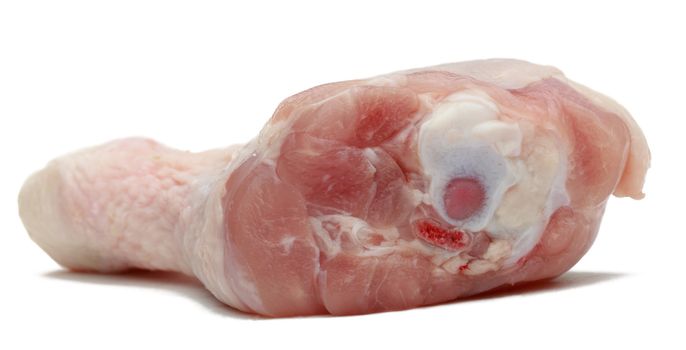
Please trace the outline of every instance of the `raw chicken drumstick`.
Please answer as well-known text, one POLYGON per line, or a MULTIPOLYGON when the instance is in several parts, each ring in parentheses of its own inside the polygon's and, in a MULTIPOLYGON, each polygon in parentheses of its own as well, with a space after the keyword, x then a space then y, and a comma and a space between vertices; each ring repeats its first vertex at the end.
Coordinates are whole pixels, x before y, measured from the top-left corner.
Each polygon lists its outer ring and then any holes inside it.
POLYGON ((285 99, 257 137, 247 144, 198 153, 174 150, 147 139, 122 139, 57 158, 27 180, 19 196, 20 215, 32 239, 60 264, 76 271, 115 272, 133 268, 176 271, 195 276, 221 301, 243 311, 271 316, 366 313, 404 309, 444 302, 503 286, 558 276, 572 267, 593 244, 609 194, 640 199, 650 156, 644 135, 626 110, 612 100, 566 78, 557 69, 516 60, 497 59, 450 64, 319 86, 285 99))

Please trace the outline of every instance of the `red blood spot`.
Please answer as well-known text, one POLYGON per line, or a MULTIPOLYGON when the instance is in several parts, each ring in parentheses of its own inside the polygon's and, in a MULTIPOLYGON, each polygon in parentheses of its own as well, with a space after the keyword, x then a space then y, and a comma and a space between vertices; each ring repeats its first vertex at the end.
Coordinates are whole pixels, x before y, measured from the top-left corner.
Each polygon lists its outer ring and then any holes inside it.
POLYGON ((485 193, 481 185, 478 180, 470 178, 454 178, 448 185, 445 190, 444 197, 444 202, 447 214, 452 218, 456 220, 463 220, 470 217, 479 210, 483 206, 485 198, 485 193))
POLYGON ((467 270, 469 268, 469 264, 467 263, 468 264, 464 264, 459 267, 459 271, 461 272, 467 270))
POLYGON ((435 225, 428 221, 420 221, 416 226, 418 236, 424 240, 432 244, 448 250, 456 250, 462 248, 466 245, 466 240, 467 238, 464 232, 457 230, 447 230, 435 225))

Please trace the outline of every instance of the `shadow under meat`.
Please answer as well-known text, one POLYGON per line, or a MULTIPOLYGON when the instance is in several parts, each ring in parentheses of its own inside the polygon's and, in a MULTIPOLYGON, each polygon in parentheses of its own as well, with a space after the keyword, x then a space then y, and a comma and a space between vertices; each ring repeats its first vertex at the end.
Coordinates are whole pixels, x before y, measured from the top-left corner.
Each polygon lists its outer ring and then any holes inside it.
POLYGON ((476 295, 455 300, 455 302, 466 302, 514 296, 535 294, 540 293, 546 293, 581 287, 617 279, 628 275, 624 273, 603 272, 569 271, 558 277, 530 282, 526 282, 518 283, 513 286, 508 285, 499 287, 476 295))
POLYGON ((217 314, 242 319, 261 319, 262 317, 258 315, 246 313, 230 307, 216 299, 196 278, 173 272, 138 270, 134 269, 120 273, 108 274, 85 272, 77 272, 66 270, 59 270, 48 272, 43 275, 47 277, 66 281, 106 285, 142 287, 170 291, 190 298, 196 301, 211 311, 217 314))
MULTIPOLYGON (((122 286, 130 286, 151 288, 171 291, 195 300, 208 309, 217 314, 241 319, 262 320, 269 320, 273 318, 241 312, 226 305, 218 300, 195 278, 178 273, 172 272, 137 270, 132 270, 116 274, 106 274, 58 270, 44 274, 44 276, 61 280, 86 283, 122 286)), ((443 303, 434 305, 427 305, 427 307, 439 307, 446 304, 453 304, 497 298, 552 292, 581 287, 599 283, 627 276, 622 273, 570 271, 556 278, 518 284, 511 286, 504 286, 472 296, 458 299, 452 302, 443 303)), ((330 315, 313 315, 313 317, 330 317, 330 315)))

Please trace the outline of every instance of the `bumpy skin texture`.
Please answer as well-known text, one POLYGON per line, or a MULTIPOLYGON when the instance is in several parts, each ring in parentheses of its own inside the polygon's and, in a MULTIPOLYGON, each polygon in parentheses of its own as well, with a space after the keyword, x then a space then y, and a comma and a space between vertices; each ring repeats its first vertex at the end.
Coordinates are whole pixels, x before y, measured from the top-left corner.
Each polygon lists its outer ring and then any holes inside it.
POLYGON ((558 276, 573 266, 593 244, 609 194, 639 199, 650 157, 645 138, 630 115, 612 100, 566 79, 557 69, 514 60, 485 60, 444 65, 319 86, 285 99, 259 135, 248 144, 199 153, 177 151, 143 139, 119 140, 58 158, 26 181, 19 198, 20 215, 31 237, 57 262, 73 270, 113 272, 136 268, 178 271, 198 277, 217 298, 239 310, 272 316, 322 314, 354 314, 403 309, 444 302, 497 287, 558 276))

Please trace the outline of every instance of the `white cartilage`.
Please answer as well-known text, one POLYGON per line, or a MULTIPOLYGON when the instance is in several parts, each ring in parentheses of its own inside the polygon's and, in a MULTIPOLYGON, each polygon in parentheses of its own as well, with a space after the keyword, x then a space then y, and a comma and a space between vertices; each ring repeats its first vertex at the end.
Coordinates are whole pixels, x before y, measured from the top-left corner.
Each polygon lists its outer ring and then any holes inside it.
POLYGON ((474 91, 463 91, 447 97, 435 106, 433 113, 421 126, 419 137, 419 155, 425 174, 430 181, 428 193, 432 205, 445 221, 460 229, 473 232, 485 230, 492 238, 509 240, 513 248, 505 264, 512 264, 531 250, 540 237, 550 216, 558 208, 568 201, 563 181, 566 175, 565 161, 551 138, 537 138, 529 142, 546 143, 539 151, 529 152, 526 157, 522 157, 523 132, 518 123, 498 119, 501 113, 493 100, 482 92, 474 91), (484 206, 468 218, 457 220, 448 216, 444 201, 445 187, 454 178, 472 178, 480 180, 485 193, 484 206))
POLYGON ((503 194, 516 180, 509 168, 509 162, 504 155, 498 152, 498 148, 507 149, 512 153, 518 149, 519 145, 505 145, 522 138, 517 125, 502 127, 498 118, 499 110, 491 99, 479 92, 466 91, 454 94, 448 97, 435 107, 434 112, 420 128, 419 147, 420 159, 426 175, 430 178, 429 194, 435 207, 443 219, 459 228, 475 232, 484 229, 491 219, 503 194), (456 220, 447 214, 443 199, 444 189, 453 178, 473 178, 479 180, 485 192, 485 199, 483 208, 470 217, 462 220, 456 220), (495 139, 488 133, 489 129, 498 131, 492 133, 501 135, 501 139, 495 139))

